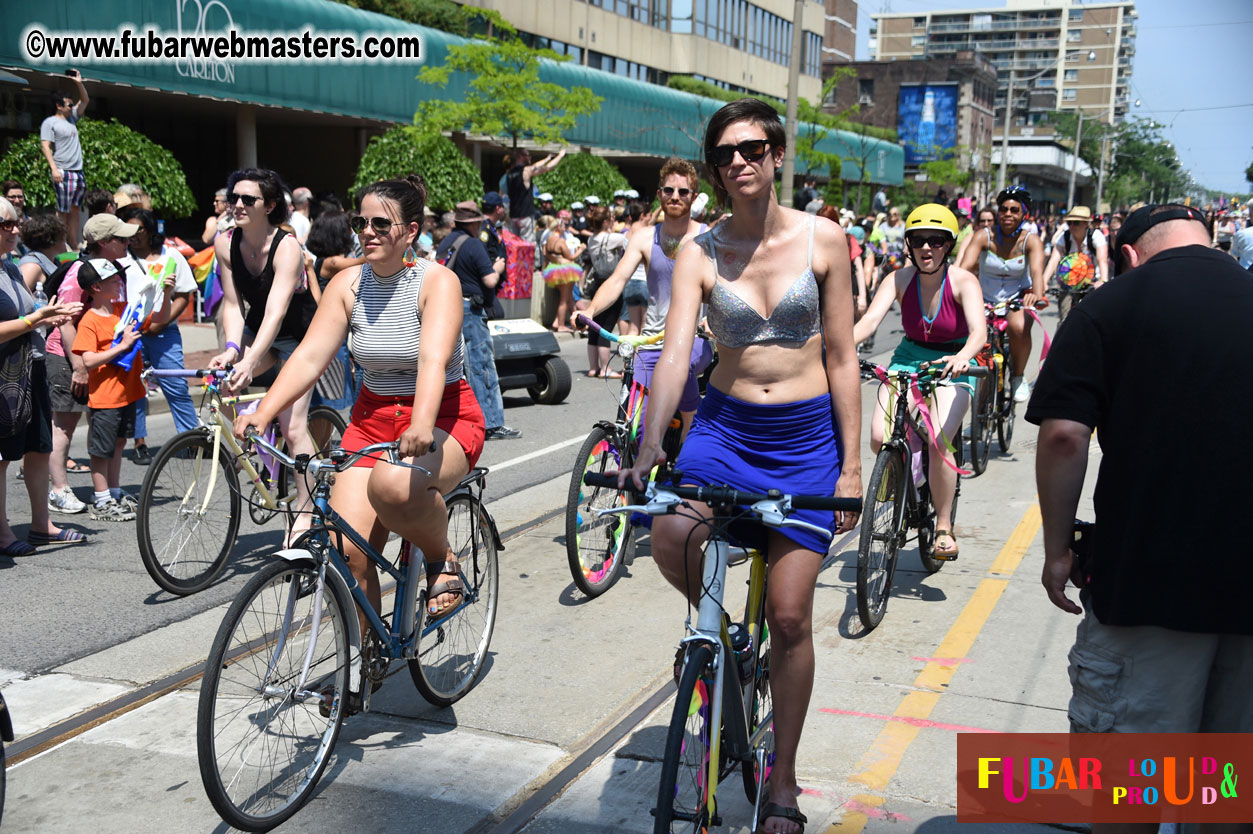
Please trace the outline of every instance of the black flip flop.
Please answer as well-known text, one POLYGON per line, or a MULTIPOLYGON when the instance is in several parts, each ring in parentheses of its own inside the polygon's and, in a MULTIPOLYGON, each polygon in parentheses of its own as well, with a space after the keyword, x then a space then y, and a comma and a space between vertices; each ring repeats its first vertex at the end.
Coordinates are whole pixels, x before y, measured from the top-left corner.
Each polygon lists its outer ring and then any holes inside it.
POLYGON ((775 817, 786 819, 800 825, 800 834, 803 834, 804 828, 808 821, 806 816, 797 808, 780 805, 776 803, 766 803, 762 808, 758 818, 758 831, 766 818, 775 817))

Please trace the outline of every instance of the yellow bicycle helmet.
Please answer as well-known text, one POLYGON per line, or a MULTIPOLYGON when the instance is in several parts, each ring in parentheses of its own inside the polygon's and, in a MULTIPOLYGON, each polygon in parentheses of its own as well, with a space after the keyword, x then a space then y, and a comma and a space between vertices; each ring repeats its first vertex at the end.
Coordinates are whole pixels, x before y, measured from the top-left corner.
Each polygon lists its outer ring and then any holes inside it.
POLYGON ((941 204, 929 203, 918 206, 906 218, 905 229, 906 233, 916 230, 933 229, 947 232, 955 242, 959 232, 958 223, 956 217, 951 210, 941 204))

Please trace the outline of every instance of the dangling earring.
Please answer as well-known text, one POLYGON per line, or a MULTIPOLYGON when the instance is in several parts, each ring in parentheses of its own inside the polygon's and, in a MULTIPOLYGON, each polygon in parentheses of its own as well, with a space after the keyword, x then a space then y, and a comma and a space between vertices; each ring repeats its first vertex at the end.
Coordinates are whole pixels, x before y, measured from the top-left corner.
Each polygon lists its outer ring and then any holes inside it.
POLYGON ((417 253, 411 243, 403 254, 403 262, 406 268, 415 266, 418 259, 417 253))

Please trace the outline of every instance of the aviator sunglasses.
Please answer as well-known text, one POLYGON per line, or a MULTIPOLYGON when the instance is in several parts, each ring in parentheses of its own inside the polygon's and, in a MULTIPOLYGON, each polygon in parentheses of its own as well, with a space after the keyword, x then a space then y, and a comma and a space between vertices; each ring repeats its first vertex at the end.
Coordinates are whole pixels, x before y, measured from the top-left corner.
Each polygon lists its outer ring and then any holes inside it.
POLYGON ((262 198, 258 196, 241 194, 231 192, 226 195, 226 201, 229 206, 234 206, 237 201, 242 201, 246 208, 251 208, 262 198))
POLYGON ((350 227, 355 233, 359 234, 363 233, 367 226, 370 226, 377 235, 384 236, 388 234, 391 230, 394 222, 388 218, 380 216, 369 218, 358 215, 351 218, 349 222, 350 227))
POLYGON ((762 159, 766 154, 770 142, 766 139, 755 139, 741 142, 737 144, 718 145, 710 150, 708 156, 709 162, 718 168, 730 165, 737 151, 746 162, 756 162, 762 159))

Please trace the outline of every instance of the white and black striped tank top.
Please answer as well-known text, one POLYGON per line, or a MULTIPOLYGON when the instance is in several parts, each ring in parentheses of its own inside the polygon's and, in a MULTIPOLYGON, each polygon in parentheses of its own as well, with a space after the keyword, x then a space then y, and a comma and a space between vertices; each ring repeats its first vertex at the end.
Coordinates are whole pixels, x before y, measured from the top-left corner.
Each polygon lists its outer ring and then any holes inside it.
MULTIPOLYGON (((421 320, 418 298, 429 261, 420 258, 415 265, 385 279, 374 274, 369 264, 362 264, 350 322, 348 342, 351 357, 364 371, 364 386, 380 396, 414 397, 418 369, 421 320)), ((445 384, 452 384, 463 378, 464 341, 458 334, 458 343, 448 363, 445 384)))

